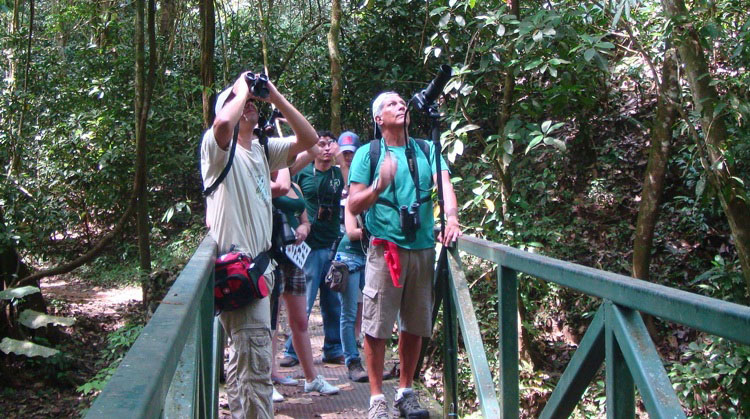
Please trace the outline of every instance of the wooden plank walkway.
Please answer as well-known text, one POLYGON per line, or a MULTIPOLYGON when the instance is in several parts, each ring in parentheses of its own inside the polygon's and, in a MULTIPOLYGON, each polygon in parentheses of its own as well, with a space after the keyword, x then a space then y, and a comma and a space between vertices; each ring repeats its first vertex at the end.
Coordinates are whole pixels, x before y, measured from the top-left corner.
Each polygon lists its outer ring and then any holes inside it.
MULTIPOLYGON (((321 363, 321 350, 323 342, 322 318, 321 318, 317 301, 310 316, 308 327, 311 339, 316 374, 322 374, 330 383, 339 387, 340 391, 337 395, 325 396, 318 393, 305 393, 303 389, 304 376, 300 366, 278 369, 280 375, 298 379, 299 386, 287 386, 277 385, 275 389, 285 396, 284 402, 274 404, 275 417, 284 419, 289 418, 299 419, 304 418, 366 418, 370 395, 368 383, 355 383, 348 379, 346 366, 321 363)), ((279 316, 279 328, 277 336, 278 348, 276 358, 277 366, 283 355, 283 345, 289 332, 283 307, 279 316)), ((421 404, 431 410, 431 417, 439 418, 442 414, 439 406, 426 393, 420 392, 421 404)), ((384 381, 384 391, 388 404, 392 406, 398 379, 384 381)), ((220 419, 231 419, 225 394, 222 386, 220 393, 220 419)), ((386 372, 397 362, 397 354, 387 348, 386 372)), ((398 411, 393 411, 393 417, 398 417, 398 411)), ((362 356, 364 351, 360 349, 362 356)))

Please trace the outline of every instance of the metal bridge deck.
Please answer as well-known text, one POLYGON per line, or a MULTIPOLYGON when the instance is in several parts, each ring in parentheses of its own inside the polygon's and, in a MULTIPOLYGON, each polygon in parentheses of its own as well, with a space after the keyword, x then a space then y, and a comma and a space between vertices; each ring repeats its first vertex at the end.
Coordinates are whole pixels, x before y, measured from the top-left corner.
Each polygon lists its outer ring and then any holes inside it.
MULTIPOLYGON (((284 395, 286 401, 274 404, 275 418, 366 418, 370 395, 368 383, 354 383, 347 378, 347 366, 325 364, 321 363, 321 350, 323 342, 322 320, 317 302, 310 317, 308 328, 311 339, 316 374, 322 374, 330 383, 339 387, 340 391, 337 395, 325 396, 318 393, 305 393, 303 389, 304 376, 300 365, 290 368, 279 367, 279 374, 298 379, 299 386, 288 386, 276 385, 276 389, 284 395)), ((278 353, 276 355, 277 366, 283 355, 283 347, 286 337, 286 333, 290 333, 286 321, 284 310, 280 312, 277 340, 278 353)), ((392 406, 398 379, 384 381, 383 386, 387 401, 392 406)), ((431 417, 439 418, 442 414, 435 402, 431 402, 426 394, 420 392, 420 399, 423 405, 431 410, 431 417)), ((220 418, 225 419, 231 418, 228 408, 227 400, 222 386, 220 394, 220 418)), ((386 360, 386 371, 390 370, 396 360, 386 360)), ((386 358, 396 355, 387 349, 386 358)), ((360 352, 363 357, 365 353, 361 348, 360 352)), ((396 410, 393 417, 398 417, 396 410)))

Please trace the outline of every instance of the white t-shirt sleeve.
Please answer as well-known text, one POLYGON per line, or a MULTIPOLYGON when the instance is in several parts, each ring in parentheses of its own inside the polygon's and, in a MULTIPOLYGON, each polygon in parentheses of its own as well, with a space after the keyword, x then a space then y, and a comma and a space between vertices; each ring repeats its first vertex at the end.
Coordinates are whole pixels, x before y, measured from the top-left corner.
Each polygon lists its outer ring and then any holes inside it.
POLYGON ((226 165, 229 155, 229 150, 224 150, 220 148, 215 139, 213 129, 209 128, 203 135, 201 146, 201 172, 203 180, 204 188, 211 186, 218 177, 226 165))
POLYGON ((293 135, 288 137, 278 138, 269 138, 268 144, 269 152, 269 163, 270 171, 273 171, 285 168, 289 166, 288 157, 291 144, 295 137, 293 135))

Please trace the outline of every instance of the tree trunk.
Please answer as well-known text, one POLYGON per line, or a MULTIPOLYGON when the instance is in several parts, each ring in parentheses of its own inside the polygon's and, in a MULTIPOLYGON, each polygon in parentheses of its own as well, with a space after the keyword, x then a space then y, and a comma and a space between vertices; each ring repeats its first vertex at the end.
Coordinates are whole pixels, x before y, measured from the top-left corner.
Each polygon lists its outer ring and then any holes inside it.
POLYGON ((22 137, 24 121, 28 105, 28 81, 31 62, 31 51, 33 36, 33 32, 35 9, 35 4, 34 0, 31 0, 29 5, 30 9, 29 14, 29 30, 25 64, 24 69, 24 81, 23 86, 24 96, 23 103, 17 125, 17 135, 16 133, 13 149, 13 154, 10 161, 11 173, 15 174, 19 173, 21 160, 19 149, 19 142, 22 137))
POLYGON ((340 20, 342 11, 341 8, 340 0, 332 0, 331 7, 331 16, 330 29, 327 36, 328 45, 331 67, 331 82, 332 86, 331 95, 331 100, 330 129, 337 137, 341 132, 341 105, 342 91, 341 68, 341 60, 339 50, 340 20))
POLYGON ((258 0, 258 8, 261 26, 260 32, 262 57, 264 72, 268 77, 270 74, 269 64, 268 43, 267 37, 269 32, 269 16, 272 6, 271 1, 270 0, 268 10, 264 11, 263 4, 263 0, 258 0))
POLYGON ((151 96, 155 79, 156 63, 155 6, 155 0, 148 0, 148 20, 149 52, 148 75, 146 75, 145 60, 144 5, 144 0, 136 0, 135 34, 136 48, 136 73, 135 77, 136 95, 135 99, 136 133, 136 165, 135 188, 137 199, 137 224, 140 274, 143 293, 143 303, 146 307, 148 303, 149 288, 148 279, 151 269, 150 240, 149 241, 150 225, 148 213, 147 174, 147 127, 151 96))
MULTIPOLYGON (((532 324, 528 320, 528 314, 524 306, 521 297, 521 291, 519 286, 518 297, 518 311, 519 331, 518 344, 521 355, 529 360, 537 371, 542 368, 542 358, 538 351, 534 346, 533 340, 527 329, 521 324, 532 324)), ((515 85, 514 66, 506 69, 503 84, 503 98, 498 117, 498 132, 505 141, 505 127, 512 114, 512 108, 515 85)), ((504 221, 509 214, 510 197, 512 192, 512 176, 508 169, 504 164, 501 156, 496 162, 495 166, 497 167, 501 182, 501 209, 504 221)), ((506 0, 510 13, 520 20, 520 0, 506 0)))
POLYGON ((705 144, 698 144, 698 148, 703 148, 706 156, 702 161, 709 180, 718 193, 722 207, 727 218, 742 269, 747 288, 750 290, 750 205, 747 201, 747 190, 738 182, 732 179, 735 168, 731 161, 724 158, 723 151, 726 147, 727 133, 724 116, 720 110, 716 112, 720 103, 699 38, 694 26, 689 24, 690 20, 683 0, 662 0, 663 6, 669 18, 675 22, 673 39, 675 39, 680 58, 685 67, 685 72, 693 99, 694 106, 701 116, 701 127, 705 144))
POLYGON ((203 106, 203 128, 206 129, 212 124, 214 116, 213 104, 215 95, 213 91, 215 78, 214 59, 215 27, 215 22, 214 5, 213 0, 199 0, 199 10, 202 24, 201 29, 201 78, 203 90, 202 98, 203 106))
MULTIPOLYGON (((515 66, 508 67, 504 76, 503 89, 503 97, 498 118, 498 133, 504 141, 508 138, 505 137, 505 128, 507 123, 511 116, 511 111, 515 86, 515 79, 514 74, 515 70, 515 66)), ((508 216, 510 197, 512 193, 512 177, 504 163, 501 155, 497 160, 496 165, 500 179, 500 186, 501 208, 503 219, 508 216)), ((511 14, 520 21, 520 0, 505 0, 511 14)))
POLYGON ((663 193, 664 185, 672 138, 672 128, 678 116, 676 105, 679 98, 679 89, 676 58, 673 49, 666 52, 662 68, 662 86, 658 99, 656 112, 651 133, 651 146, 648 163, 644 179, 641 201, 636 226, 633 249, 633 277, 649 281, 649 269, 653 237, 663 193))

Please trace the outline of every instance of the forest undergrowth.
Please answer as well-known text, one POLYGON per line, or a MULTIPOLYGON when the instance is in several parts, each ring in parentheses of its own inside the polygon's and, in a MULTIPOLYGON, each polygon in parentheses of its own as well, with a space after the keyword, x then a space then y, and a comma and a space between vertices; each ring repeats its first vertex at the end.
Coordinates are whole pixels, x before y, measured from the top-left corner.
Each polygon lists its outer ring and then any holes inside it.
MULTIPOLYGON (((563 135, 569 145, 584 141, 592 143, 593 155, 561 154, 552 151, 543 153, 515 176, 519 181, 514 188, 529 201, 543 204, 515 214, 493 232, 485 233, 492 240, 586 266, 630 276, 634 232, 649 144, 648 131, 638 123, 652 110, 642 105, 633 106, 639 99, 633 94, 613 100, 608 113, 577 123, 563 135)), ((675 180, 665 192, 664 202, 656 233, 651 264, 651 280, 666 286, 746 305, 750 300, 744 289, 728 227, 717 201, 697 196, 691 188, 697 180, 689 167, 691 144, 682 136, 675 145, 668 176, 675 180)), ((656 334, 655 343, 686 413, 691 417, 736 417, 750 412, 750 392, 745 385, 750 372, 750 349, 679 325, 654 319, 656 334)), ((528 314, 522 326, 532 335, 531 349, 537 356, 536 364, 527 357, 521 359, 521 417, 538 418, 602 300, 521 274, 519 283, 521 300, 528 314)), ((497 385, 498 369, 497 276, 494 264, 464 254, 464 265, 493 375, 497 385)), ((573 417, 600 417, 605 415, 606 399, 602 367, 573 413, 573 417)), ((459 396, 464 413, 480 411, 467 355, 459 336, 459 396)), ((442 363, 437 346, 442 337, 432 339, 433 348, 428 353, 437 354, 427 366, 435 396, 442 399, 442 363)), ((639 417, 648 417, 642 402, 637 395, 637 413, 639 417)), ((470 174, 453 173, 464 178, 470 174)))

